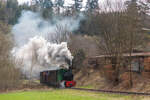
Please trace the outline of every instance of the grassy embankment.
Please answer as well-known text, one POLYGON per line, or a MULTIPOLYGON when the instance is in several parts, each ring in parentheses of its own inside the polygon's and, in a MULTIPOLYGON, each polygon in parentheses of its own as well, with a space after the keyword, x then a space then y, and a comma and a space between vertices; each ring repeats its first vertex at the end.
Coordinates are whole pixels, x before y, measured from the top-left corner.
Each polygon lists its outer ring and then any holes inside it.
POLYGON ((0 100, 150 100, 150 98, 149 97, 133 96, 120 95, 112 94, 106 94, 93 92, 89 92, 74 90, 50 90, 46 91, 34 91, 18 92, 6 93, 0 94, 0 100))

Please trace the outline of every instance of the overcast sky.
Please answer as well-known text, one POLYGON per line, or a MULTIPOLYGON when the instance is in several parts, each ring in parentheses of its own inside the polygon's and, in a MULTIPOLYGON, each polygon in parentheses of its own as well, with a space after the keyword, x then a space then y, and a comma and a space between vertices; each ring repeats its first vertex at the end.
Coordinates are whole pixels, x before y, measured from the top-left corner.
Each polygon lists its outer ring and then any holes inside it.
MULTIPOLYGON (((30 2, 32 0, 18 0, 19 4, 26 3, 26 2, 30 2)), ((72 0, 64 0, 68 3, 72 3, 72 0)), ((84 0, 82 1, 86 1, 88 0, 84 0)), ((53 1, 55 0, 51 0, 53 1)))
MULTIPOLYGON (((67 6, 74 3, 73 0, 65 0, 65 4, 63 5, 67 6)), ((23 4, 24 3, 32 1, 30 0, 18 0, 19 4, 23 4)), ((99 4, 100 4, 104 4, 105 1, 108 1, 106 0, 99 0, 99 4)), ((117 2, 120 1, 118 2, 122 1, 126 1, 124 0, 109 0, 112 2, 117 2)), ((84 7, 85 7, 87 0, 83 0, 83 3, 82 3, 84 7)), ((56 0, 51 0, 54 1, 56 0)), ((102 6, 104 5, 100 5, 102 6)))
MULTIPOLYGON (((32 0, 18 0, 19 4, 26 3, 26 2, 30 2, 32 0)), ((74 1, 70 0, 65 0, 65 2, 70 4, 71 3, 74 1)), ((107 0, 98 0, 101 2, 105 1, 107 0)), ((83 0, 85 4, 85 2, 88 0, 83 0)), ((111 0, 114 1, 119 1, 117 0, 111 0)), ((55 0, 51 0, 53 1, 55 0)))
MULTIPOLYGON (((25 3, 26 2, 30 2, 32 0, 18 0, 19 4, 25 3)), ((110 0, 111 2, 124 1, 128 1, 126 0, 110 0)), ((65 2, 70 3, 72 3, 72 0, 65 0, 65 2)), ((101 2, 108 1, 106 0, 98 0, 101 2)), ((147 1, 145 0, 138 0, 141 1, 147 1)), ((83 0, 85 2, 88 0, 83 0)), ((55 0, 51 0, 53 1, 55 0)))
MULTIPOLYGON (((114 6, 114 9, 116 9, 117 10, 117 9, 116 7, 115 4, 121 3, 122 5, 124 2, 128 0, 108 0, 111 1, 112 5, 114 5, 112 7, 114 6)), ((99 7, 102 9, 106 7, 105 4, 107 0, 99 0, 99 7)), ((65 4, 63 5, 68 6, 69 4, 73 4, 74 3, 73 0, 65 0, 65 4)), ((23 4, 23 3, 30 2, 31 0, 18 0, 19 4, 23 4)), ((82 3, 85 8, 85 5, 86 5, 87 0, 83 0, 83 3, 82 3)), ((138 1, 142 1, 142 2, 147 0, 138 0, 138 1)), ((55 0, 52 0, 52 1, 55 1, 55 0)), ((119 9, 118 10, 119 10, 119 9)))
POLYGON ((18 0, 19 4, 20 4, 31 1, 32 0, 18 0))

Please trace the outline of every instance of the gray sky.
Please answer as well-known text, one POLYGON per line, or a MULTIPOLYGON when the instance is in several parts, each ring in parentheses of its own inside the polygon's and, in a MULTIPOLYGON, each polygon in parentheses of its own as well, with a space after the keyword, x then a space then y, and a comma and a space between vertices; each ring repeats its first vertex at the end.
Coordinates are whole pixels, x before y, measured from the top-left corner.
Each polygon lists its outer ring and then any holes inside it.
MULTIPOLYGON (((65 0, 65 4, 63 4, 67 6, 73 4, 75 2, 72 0, 65 0)), ((18 0, 19 4, 21 4, 26 3, 32 1, 30 0, 18 0)), ((83 0, 83 3, 82 3, 84 7, 86 4, 87 0, 83 0)), ((51 1, 56 1, 54 0, 53 0, 51 1)), ((101 0, 99 1, 104 1, 102 0, 101 0)))
MULTIPOLYGON (((108 0, 111 2, 112 6, 112 8, 116 10, 120 10, 120 8, 116 8, 116 4, 117 5, 119 4, 117 3, 122 4, 126 1, 129 1, 127 0, 108 0)), ((106 9, 106 5, 105 5, 107 0, 99 0, 99 8, 100 6, 101 10, 106 9)), ((69 4, 73 4, 74 3, 73 0, 65 0, 65 5, 68 6, 69 4)), ((19 4, 26 3, 24 2, 29 2, 32 0, 18 0, 19 4)), ((83 0, 83 6, 85 7, 87 0, 83 0)), ((143 2, 148 0, 139 0, 137 1, 142 1, 143 2)), ((51 0, 54 1, 56 0, 51 0)), ((107 10, 109 10, 108 8, 107 10)), ((123 6, 122 5, 122 7, 123 7, 123 6)))
MULTIPOLYGON (((25 3, 26 2, 30 2, 32 0, 18 0, 19 4, 25 3)), ((112 2, 124 1, 128 1, 126 0, 109 0, 112 2)), ((72 0, 65 0, 65 2, 70 3, 72 3, 72 0)), ((99 0, 100 3, 102 3, 108 0, 99 0)), ((85 2, 88 0, 83 0, 85 4, 85 2)), ((147 1, 145 0, 138 0, 141 1, 147 1)), ((51 0, 53 1, 55 0, 51 0)))
MULTIPOLYGON (((65 5, 72 4, 74 3, 73 0, 65 0, 65 5)), ((30 0, 18 0, 19 4, 23 4, 24 3, 32 1, 30 0)), ((120 2, 124 1, 123 2, 128 0, 108 0, 111 1, 113 3, 120 2)), ((99 4, 104 4, 107 0, 99 0, 99 4)), ((85 6, 85 5, 87 1, 88 0, 83 0, 83 6, 85 6)), ((51 0, 53 1, 55 0, 51 0)))
POLYGON ((32 0, 18 0, 19 4, 20 4, 31 1, 32 0))
MULTIPOLYGON (((19 4, 25 3, 26 2, 30 2, 32 0, 18 0, 19 4)), ((66 3, 69 4, 73 3, 73 1, 71 0, 65 0, 66 3)), ((105 0, 98 0, 101 2, 107 1, 105 0)), ((84 4, 87 0, 83 0, 84 4)), ((111 0, 114 1, 120 1, 118 0, 111 0)), ((54 1, 55 0, 53 0, 53 1, 54 1)))
MULTIPOLYGON (((19 4, 25 3, 26 2, 30 2, 32 0, 18 0, 19 4)), ((72 3, 72 0, 65 0, 65 2, 70 3, 72 3)), ((84 0, 82 1, 86 1, 88 0, 84 0)), ((51 0, 53 1, 55 0, 51 0)))

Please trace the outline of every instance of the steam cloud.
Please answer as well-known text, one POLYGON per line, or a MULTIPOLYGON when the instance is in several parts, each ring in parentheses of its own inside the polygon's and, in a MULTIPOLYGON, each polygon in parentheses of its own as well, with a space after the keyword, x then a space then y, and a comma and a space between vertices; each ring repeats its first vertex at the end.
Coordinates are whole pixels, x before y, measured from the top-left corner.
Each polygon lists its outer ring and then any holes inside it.
POLYGON ((55 33, 57 25, 61 25, 61 26, 66 28, 68 32, 71 32, 76 30, 77 28, 78 30, 80 20, 84 19, 83 18, 83 16, 79 15, 79 17, 75 18, 68 17, 62 18, 55 18, 50 21, 47 21, 42 18, 39 13, 35 13, 30 11, 23 11, 18 24, 14 25, 12 32, 14 36, 16 43, 17 46, 12 50, 13 57, 14 57, 17 63, 17 65, 16 65, 22 72, 24 74, 29 78, 38 77, 40 72, 44 70, 49 70, 63 68, 69 68, 70 65, 72 61, 73 57, 67 46, 67 42, 63 42, 59 44, 51 42, 54 40, 52 39, 56 39, 57 41, 57 37, 53 38, 55 37, 52 36, 61 35, 60 33, 55 33), (51 37, 47 40, 46 41, 46 37, 51 37))
POLYGON ((21 47, 12 51, 14 56, 15 56, 16 61, 18 61, 18 66, 16 67, 20 68, 24 75, 25 74, 28 78, 31 77, 35 77, 39 76, 39 72, 45 70, 50 70, 59 69, 61 67, 65 68, 69 68, 69 64, 70 65, 73 58, 68 48, 67 47, 67 43, 65 42, 60 43, 62 44, 56 44, 48 42, 42 37, 40 37, 36 36, 36 37, 31 38, 28 43, 21 47))
POLYGON ((50 38, 55 36, 57 35, 61 35, 57 33, 56 32, 57 25, 61 26, 63 28, 67 29, 68 32, 71 32, 77 30, 79 26, 80 21, 85 18, 84 17, 81 13, 78 17, 75 18, 71 17, 57 17, 57 16, 54 18, 50 20, 45 20, 41 17, 40 13, 37 13, 29 11, 23 11, 21 16, 18 22, 18 24, 17 24, 13 27, 12 32, 14 35, 15 40, 18 46, 21 46, 28 42, 29 38, 31 38, 37 35, 40 36, 45 37, 43 38, 50 37, 49 40, 50 41, 54 41, 52 40, 57 38, 50 38))

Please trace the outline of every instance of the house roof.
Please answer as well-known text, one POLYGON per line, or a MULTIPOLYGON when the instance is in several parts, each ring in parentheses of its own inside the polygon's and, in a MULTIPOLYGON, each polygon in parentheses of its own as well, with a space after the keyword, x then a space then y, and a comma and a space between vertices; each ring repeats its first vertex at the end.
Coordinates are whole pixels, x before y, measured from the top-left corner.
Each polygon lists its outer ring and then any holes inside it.
MULTIPOLYGON (((146 57, 150 56, 150 52, 141 52, 139 53, 132 53, 131 56, 134 57, 146 57)), ((109 57, 113 57, 110 55, 98 55, 100 56, 89 57, 92 58, 98 58, 109 57)), ((130 57, 130 54, 128 53, 124 53, 123 56, 126 57, 130 57)))

